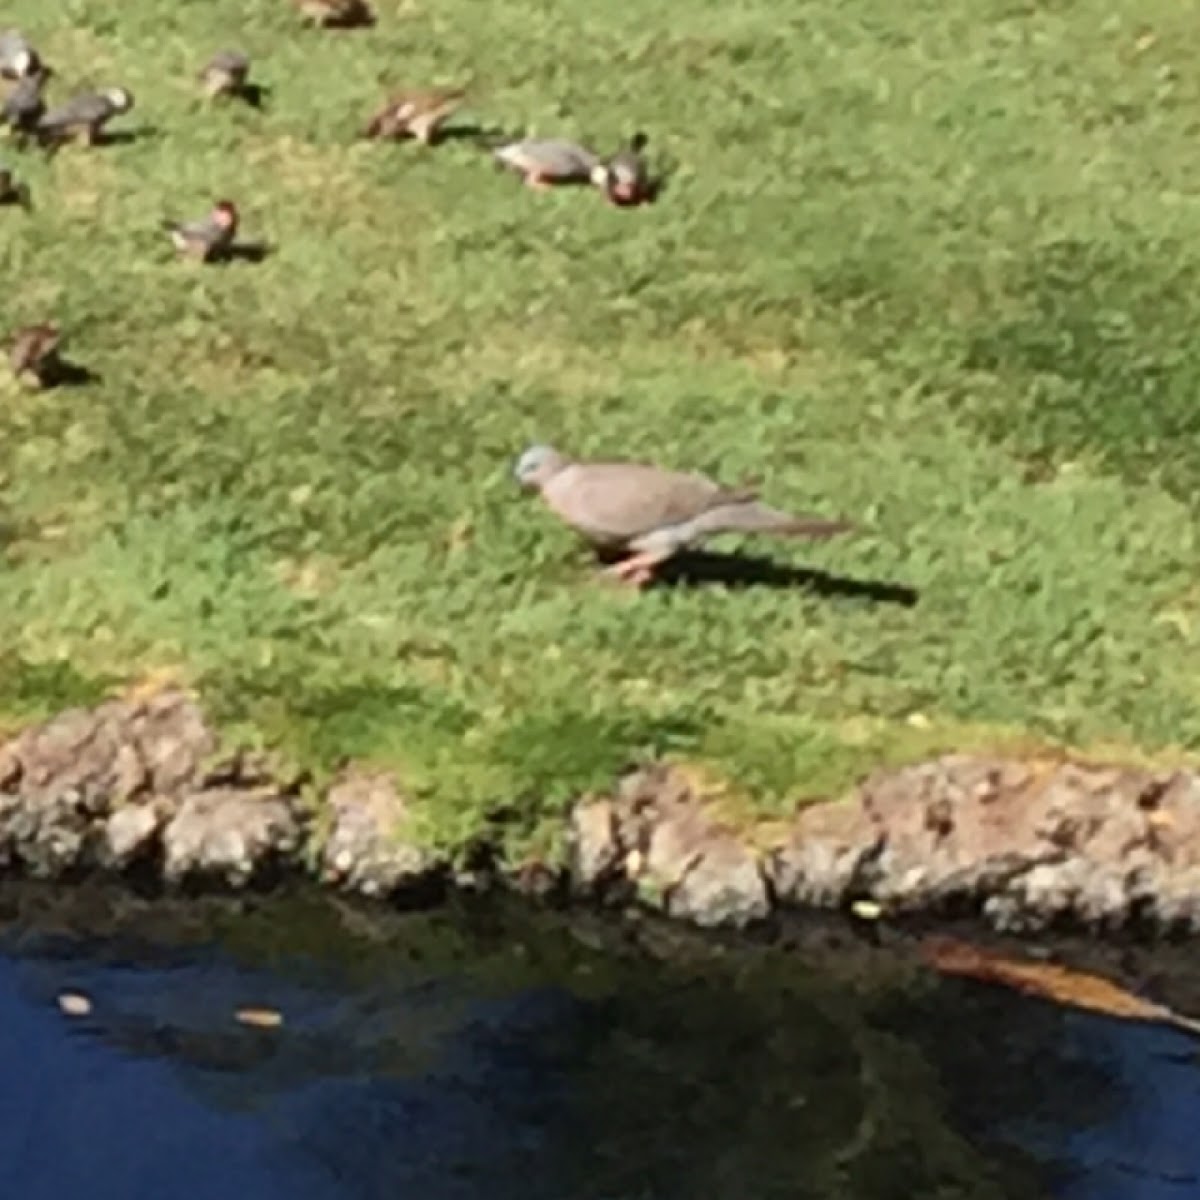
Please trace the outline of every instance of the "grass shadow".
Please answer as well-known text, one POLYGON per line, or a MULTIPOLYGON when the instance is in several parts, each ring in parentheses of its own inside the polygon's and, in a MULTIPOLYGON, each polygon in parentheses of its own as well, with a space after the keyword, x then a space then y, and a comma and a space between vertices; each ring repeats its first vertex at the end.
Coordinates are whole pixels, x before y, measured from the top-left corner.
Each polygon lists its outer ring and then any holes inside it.
POLYGON ((859 599, 911 607, 918 603, 919 593, 914 587, 885 581, 848 578, 817 569, 793 567, 762 556, 711 551, 691 551, 680 553, 660 568, 651 588, 689 588, 717 586, 738 589, 751 587, 803 590, 822 597, 859 599))

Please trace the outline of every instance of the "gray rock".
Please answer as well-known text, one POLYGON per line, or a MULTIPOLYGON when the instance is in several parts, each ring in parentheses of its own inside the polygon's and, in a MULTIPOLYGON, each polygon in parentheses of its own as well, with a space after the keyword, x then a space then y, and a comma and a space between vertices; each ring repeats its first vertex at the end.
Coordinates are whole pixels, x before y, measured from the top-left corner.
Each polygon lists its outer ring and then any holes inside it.
POLYGON ((715 834, 705 839, 698 855, 676 885, 667 895, 667 911, 669 915, 689 920, 702 927, 724 926, 741 928, 767 917, 771 909, 770 895, 756 856, 731 835, 715 834))
POLYGON ((437 865, 431 854, 407 840, 406 834, 410 821, 407 805, 390 777, 382 774, 351 773, 341 779, 331 789, 326 800, 331 824, 321 855, 321 872, 325 880, 371 896, 384 896, 416 883, 436 869, 437 865))
POLYGON ((148 804, 128 804, 111 813, 104 824, 100 856, 105 865, 120 869, 147 854, 157 845, 159 835, 167 816, 154 805, 148 804))
POLYGON ((705 810, 703 798, 693 794, 679 778, 668 779, 658 796, 648 800, 644 780, 625 793, 627 804, 633 796, 634 811, 625 817, 621 845, 635 847, 625 853, 624 868, 633 879, 643 901, 672 915, 706 927, 728 926, 742 927, 767 916, 771 907, 767 884, 755 854, 705 810))
POLYGON ((802 809, 793 824, 786 842, 770 858, 768 869, 774 890, 780 902, 797 906, 841 906, 857 890, 867 865, 882 846, 882 832, 866 815, 860 803, 848 800, 843 802, 813 804, 802 809))
POLYGON ((301 842, 301 827, 289 799, 271 791, 255 793, 227 788, 215 788, 189 795, 163 830, 164 872, 167 882, 177 882, 192 875, 222 880, 232 886, 243 886, 268 865, 283 862, 296 852, 301 842))
POLYGON ((572 881, 577 889, 584 892, 594 891, 612 880, 617 873, 623 855, 614 803, 606 798, 587 798, 575 804, 572 808, 568 833, 571 851, 571 867, 572 881))
POLYGON ((0 746, 0 862, 22 864, 35 874, 53 876, 75 865, 105 857, 105 822, 116 807, 137 797, 155 795, 166 800, 186 787, 216 743, 196 705, 182 693, 168 692, 138 701, 110 700, 91 710, 71 709, 0 746))

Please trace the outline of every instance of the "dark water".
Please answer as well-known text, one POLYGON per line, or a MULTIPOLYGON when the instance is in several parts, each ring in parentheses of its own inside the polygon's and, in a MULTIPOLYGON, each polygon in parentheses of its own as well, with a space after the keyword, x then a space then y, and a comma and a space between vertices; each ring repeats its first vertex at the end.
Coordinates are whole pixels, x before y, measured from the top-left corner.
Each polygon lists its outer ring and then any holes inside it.
POLYGON ((904 948, 872 949, 839 926, 809 933, 785 950, 723 946, 648 924, 629 929, 480 907, 406 916, 306 895, 235 901, 152 902, 109 890, 0 886, 0 1195, 28 1200, 349 1200, 545 1200, 802 1199, 834 1200, 1037 1200, 1170 1200, 1200 1196, 1200 1071, 1195 1044, 1179 1033, 1072 1014, 976 985, 931 978, 904 948), (279 1028, 246 1027, 233 1014, 249 1004, 281 1013, 279 1028), (70 1017, 58 1007, 63 991, 88 996, 91 1013, 70 1017))

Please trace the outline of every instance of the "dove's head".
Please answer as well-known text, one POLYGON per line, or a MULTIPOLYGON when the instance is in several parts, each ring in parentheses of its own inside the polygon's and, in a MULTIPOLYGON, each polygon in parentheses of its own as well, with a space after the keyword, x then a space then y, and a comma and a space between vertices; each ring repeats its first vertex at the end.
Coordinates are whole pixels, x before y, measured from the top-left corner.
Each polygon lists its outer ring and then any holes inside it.
POLYGON ((220 200, 215 203, 211 213, 211 219, 221 229, 236 229, 239 218, 238 211, 235 204, 229 200, 220 200))
POLYGON ((134 99, 132 93, 124 87, 114 86, 102 90, 101 94, 109 103, 116 113, 126 113, 134 106, 134 99))
POLYGON ((514 467, 514 476, 523 487, 541 489, 550 479, 567 465, 568 459, 549 445, 537 444, 526 449, 519 458, 514 467))

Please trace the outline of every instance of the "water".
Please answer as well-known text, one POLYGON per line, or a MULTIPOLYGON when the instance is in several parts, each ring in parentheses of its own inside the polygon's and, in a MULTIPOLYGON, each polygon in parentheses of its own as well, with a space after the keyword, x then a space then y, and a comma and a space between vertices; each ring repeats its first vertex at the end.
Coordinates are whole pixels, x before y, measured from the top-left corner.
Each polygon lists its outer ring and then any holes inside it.
POLYGON ((152 901, 89 885, 68 889, 23 884, 0 887, 0 1188, 19 1200, 231 1200, 277 1200, 697 1200, 924 1200, 1173 1200, 1200 1196, 1200 1072, 1194 1042, 1168 1029, 1124 1025, 1023 1000, 998 990, 930 977, 904 948, 873 949, 839 926, 812 927, 786 949, 722 945, 646 922, 629 928, 480 905, 428 914, 398 914, 305 894, 234 900, 152 901), (245 1026, 234 1017, 245 1005, 280 1013, 279 1028, 245 1026), (64 991, 88 997, 90 1013, 72 1017, 58 1007, 64 991))

